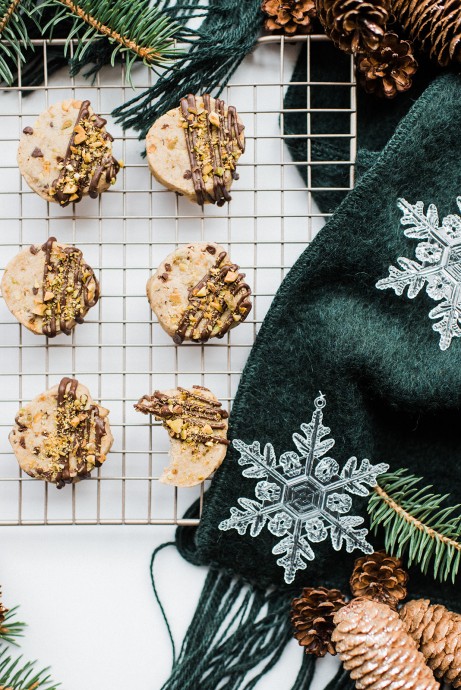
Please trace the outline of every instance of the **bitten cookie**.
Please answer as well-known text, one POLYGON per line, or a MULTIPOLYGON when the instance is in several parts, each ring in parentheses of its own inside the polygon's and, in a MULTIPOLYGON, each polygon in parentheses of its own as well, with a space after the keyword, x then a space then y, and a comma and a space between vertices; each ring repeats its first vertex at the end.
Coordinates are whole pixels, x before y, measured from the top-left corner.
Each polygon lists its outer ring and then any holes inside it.
POLYGON ((87 195, 94 198, 106 190, 114 183, 121 164, 112 156, 112 147, 113 137, 105 130, 106 120, 94 112, 88 100, 83 101, 70 99, 54 104, 40 115, 33 127, 25 127, 20 140, 17 158, 20 171, 29 186, 45 200, 57 202, 63 207, 72 202, 77 202, 87 195))
POLYGON ((210 390, 194 385, 192 389, 178 388, 163 392, 157 391, 151 396, 146 395, 135 405, 135 409, 145 414, 152 414, 158 420, 162 421, 171 438, 170 445, 171 462, 160 478, 161 482, 179 487, 191 487, 200 483, 214 472, 221 464, 227 452, 228 413, 222 409, 221 404, 210 390))
POLYGON ((99 296, 99 284, 92 270, 85 262, 81 251, 73 246, 58 243, 54 237, 50 237, 43 245, 33 245, 22 251, 11 260, 5 270, 1 284, 2 294, 8 307, 18 321, 34 333, 54 337, 60 333, 70 335, 75 325, 82 322, 89 309, 97 303, 99 296))
POLYGON ((180 106, 169 111, 154 123, 147 134, 146 141, 147 160, 152 173, 161 184, 199 204, 214 203, 221 206, 232 198, 229 193, 233 180, 237 180, 236 165, 245 148, 244 127, 234 106, 227 106, 222 100, 213 98, 208 94, 196 97, 190 94, 180 100, 180 106))
POLYGON ((19 410, 9 437, 13 449, 22 470, 32 477, 56 484, 58 489, 87 478, 93 469, 101 466, 104 462, 113 442, 108 419, 108 411, 94 402, 87 388, 74 379, 63 378, 60 383, 39 396, 19 410))
POLYGON ((160 324, 178 345, 186 340, 204 343, 212 337, 222 338, 229 330, 245 320, 252 308, 250 300, 251 291, 237 265, 232 263, 226 251, 219 244, 211 243, 198 243, 181 246, 167 257, 147 283, 147 294, 151 308, 157 316, 160 324))

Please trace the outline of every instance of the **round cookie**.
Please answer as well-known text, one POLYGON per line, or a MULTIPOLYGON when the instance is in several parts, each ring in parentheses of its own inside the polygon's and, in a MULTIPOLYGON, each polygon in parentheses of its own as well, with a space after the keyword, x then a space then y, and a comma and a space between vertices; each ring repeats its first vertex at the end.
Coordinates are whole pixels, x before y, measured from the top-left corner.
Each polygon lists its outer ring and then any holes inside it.
POLYGON ((114 183, 121 164, 112 156, 112 147, 113 137, 105 130, 106 120, 94 112, 88 100, 83 101, 70 99, 52 105, 38 117, 33 127, 25 127, 20 140, 17 157, 20 172, 32 190, 48 201, 58 202, 63 208, 72 202, 77 202, 87 195, 94 198, 106 190, 114 183))
POLYGON ((192 389, 178 388, 161 392, 156 390, 152 396, 146 395, 135 405, 135 409, 145 414, 151 414, 162 422, 170 437, 170 453, 171 463, 163 472, 160 478, 160 482, 180 487, 191 487, 199 484, 211 475, 221 464, 225 457, 229 443, 227 439, 228 415, 212 392, 200 386, 193 386, 192 389))
POLYGON ((5 270, 1 284, 2 294, 8 307, 18 321, 34 333, 53 337, 61 333, 69 335, 76 324, 82 322, 89 309, 97 303, 99 296, 99 284, 92 270, 85 262, 81 251, 73 246, 58 243, 54 237, 50 237, 43 245, 34 245, 23 250, 10 261, 5 270))
POLYGON ((219 207, 232 198, 229 193, 233 180, 238 179, 236 165, 245 147, 244 126, 234 106, 227 106, 222 100, 213 98, 208 94, 196 97, 190 94, 181 99, 179 107, 172 109, 158 119, 152 126, 146 136, 146 148, 148 164, 153 175, 161 184, 200 205, 207 203, 216 203, 219 207))
POLYGON ((147 283, 147 294, 151 308, 157 316, 160 324, 177 344, 189 340, 203 343, 213 337, 222 338, 229 330, 245 320, 252 308, 250 300, 251 290, 243 280, 246 274, 240 273, 238 266, 232 263, 226 251, 219 244, 202 242, 181 246, 172 253, 163 261, 147 283))
POLYGON ((61 488, 66 484, 75 483, 88 477, 93 469, 101 466, 104 462, 113 442, 108 419, 108 411, 94 402, 87 388, 74 379, 63 378, 60 383, 37 397, 19 410, 15 420, 15 425, 9 435, 11 445, 22 470, 32 477, 56 484, 57 488, 61 488))

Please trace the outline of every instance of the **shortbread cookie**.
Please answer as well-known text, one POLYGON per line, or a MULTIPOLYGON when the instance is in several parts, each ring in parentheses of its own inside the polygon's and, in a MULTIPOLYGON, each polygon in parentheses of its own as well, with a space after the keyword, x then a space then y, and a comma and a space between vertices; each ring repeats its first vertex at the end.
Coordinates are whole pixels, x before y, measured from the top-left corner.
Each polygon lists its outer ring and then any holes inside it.
POLYGON ((73 246, 58 243, 54 237, 50 237, 43 245, 33 245, 22 251, 11 260, 5 270, 1 285, 3 296, 9 309, 22 324, 34 333, 54 337, 60 333, 69 335, 76 324, 82 322, 89 309, 97 303, 99 296, 99 284, 92 270, 85 262, 81 251, 73 246))
POLYGON ((211 475, 221 464, 227 452, 227 444, 228 415, 212 392, 200 386, 193 386, 193 389, 178 388, 163 392, 157 391, 151 396, 146 395, 135 405, 136 409, 145 414, 151 414, 158 420, 162 421, 164 427, 170 435, 170 452, 171 464, 163 471, 160 482, 180 487, 190 487, 198 484, 211 475))
POLYGON ((20 140, 17 159, 21 173, 30 187, 47 201, 54 201, 64 207, 73 202, 79 202, 85 195, 95 198, 113 184, 121 164, 112 156, 112 147, 113 137, 104 129, 107 121, 99 115, 95 114, 88 100, 83 101, 70 99, 54 104, 41 114, 32 127, 25 127, 20 140))
POLYGON ((66 484, 75 483, 88 477, 93 469, 101 466, 104 462, 113 442, 108 419, 108 411, 94 402, 87 388, 74 379, 64 377, 60 383, 39 396, 19 410, 9 437, 13 449, 22 470, 32 477, 56 484, 57 488, 61 488, 66 484))
POLYGON ((211 242, 185 245, 178 248, 163 261, 156 272, 147 282, 147 295, 152 309, 158 317, 160 324, 178 345, 186 340, 204 342, 213 337, 222 338, 229 330, 245 320, 252 308, 250 300, 251 291, 237 265, 232 263, 227 253, 221 246, 211 242))
POLYGON ((223 100, 211 98, 209 94, 196 97, 190 94, 180 100, 180 106, 169 111, 154 123, 147 134, 146 141, 147 158, 152 174, 161 184, 199 204, 214 203, 221 206, 232 198, 229 193, 233 180, 238 179, 236 164, 245 147, 244 126, 234 106, 226 106, 223 100))

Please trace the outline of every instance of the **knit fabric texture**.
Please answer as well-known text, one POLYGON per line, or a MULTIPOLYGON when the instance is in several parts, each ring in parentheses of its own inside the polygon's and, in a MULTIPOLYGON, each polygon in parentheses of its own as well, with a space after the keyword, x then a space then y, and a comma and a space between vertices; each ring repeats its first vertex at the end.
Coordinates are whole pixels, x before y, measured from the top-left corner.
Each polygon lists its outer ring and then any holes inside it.
MULTIPOLYGON (((405 114, 384 148, 385 132, 371 149, 356 185, 291 270, 279 290, 261 328, 245 368, 230 418, 230 439, 273 444, 278 455, 293 449, 292 434, 312 418, 313 402, 320 390, 327 397, 324 420, 336 442, 330 453, 342 467, 351 455, 390 464, 390 472, 403 467, 421 476, 440 493, 451 493, 450 504, 461 502, 461 454, 459 441, 461 393, 461 339, 455 338, 448 350, 442 351, 428 315, 435 303, 423 291, 414 299, 374 287, 400 255, 413 258, 416 242, 403 235, 397 201, 402 196, 412 204, 420 201, 437 206, 442 217, 457 212, 456 199, 461 189, 461 77, 448 73, 433 80, 405 115, 408 105, 400 106, 405 114)), ((256 537, 217 529, 239 497, 253 497, 256 480, 244 477, 237 461, 239 454, 230 447, 226 460, 217 473, 207 495, 199 529, 178 528, 177 544, 184 556, 195 563, 219 565, 263 587, 271 585, 283 587, 283 572, 271 550, 278 540, 265 529, 256 537)), ((314 545, 316 557, 297 576, 294 585, 322 585, 347 590, 353 563, 361 552, 334 551, 329 540, 314 545)), ((439 585, 413 567, 409 586, 412 598, 427 597, 459 611, 461 607, 460 583, 439 585)), ((366 515, 367 500, 354 495, 354 514, 366 515)), ((382 535, 368 537, 377 550, 382 547, 382 535)), ((362 142, 374 140, 371 133, 363 133, 362 142)), ((335 203, 331 196, 322 203, 335 203)))

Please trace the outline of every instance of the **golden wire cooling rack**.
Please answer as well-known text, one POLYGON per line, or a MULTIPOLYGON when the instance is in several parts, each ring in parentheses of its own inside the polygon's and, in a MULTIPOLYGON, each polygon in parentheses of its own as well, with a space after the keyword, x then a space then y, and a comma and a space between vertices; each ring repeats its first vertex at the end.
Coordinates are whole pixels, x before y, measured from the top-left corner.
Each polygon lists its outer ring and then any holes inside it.
MULTIPOLYGON (((208 207, 203 210, 160 186, 151 176, 141 153, 142 145, 133 131, 124 132, 111 122, 110 111, 133 95, 122 66, 102 70, 93 85, 82 77, 70 79, 66 69, 49 78, 45 69, 43 86, 9 88, 2 91, 0 113, 0 269, 24 246, 44 241, 53 234, 62 242, 76 243, 100 277, 103 298, 70 337, 60 336, 52 340, 35 336, 19 325, 0 299, 0 525, 137 524, 195 524, 180 518, 196 496, 202 497, 207 483, 197 489, 174 489, 157 481, 167 461, 169 438, 160 425, 135 412, 133 405, 143 394, 158 389, 197 384, 209 387, 230 410, 244 364, 260 325, 282 279, 325 220, 312 201, 313 186, 304 184, 286 147, 283 134, 284 98, 301 45, 307 43, 307 81, 296 83, 307 90, 307 107, 299 111, 306 119, 307 158, 308 184, 311 170, 324 162, 310 158, 311 128, 311 95, 321 84, 311 79, 311 47, 326 37, 315 36, 290 39, 272 35, 259 40, 255 51, 247 57, 224 91, 224 100, 236 106, 246 126, 247 149, 239 164, 240 180, 234 184, 231 202, 222 208, 208 207), (109 131, 115 136, 114 153, 126 163, 113 188, 96 200, 85 199, 75 207, 62 209, 43 201, 23 183, 16 164, 16 151, 21 130, 32 123, 49 104, 69 97, 90 99, 96 111, 109 118, 109 131), (249 319, 222 339, 201 346, 196 344, 175 346, 153 317, 145 295, 145 282, 161 260, 179 244, 207 239, 223 244, 246 274, 254 294, 254 306, 249 319), (67 375, 75 375, 109 411, 115 443, 105 465, 89 479, 60 490, 22 474, 8 442, 8 434, 19 407, 67 375)), ((352 189, 356 128, 355 89, 352 60, 348 79, 331 87, 342 86, 350 92, 347 131, 340 135, 350 142, 348 159, 335 162, 347 167, 350 184, 342 190, 352 189)), ((136 90, 151 84, 152 71, 140 65, 132 71, 136 90)), ((34 41, 46 58, 48 43, 34 41)))

